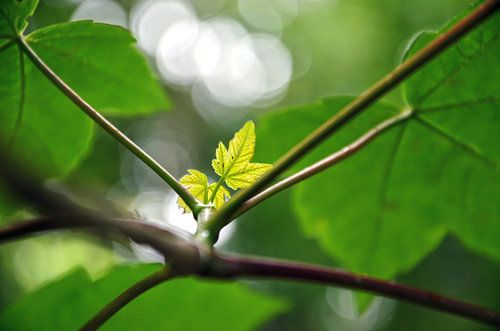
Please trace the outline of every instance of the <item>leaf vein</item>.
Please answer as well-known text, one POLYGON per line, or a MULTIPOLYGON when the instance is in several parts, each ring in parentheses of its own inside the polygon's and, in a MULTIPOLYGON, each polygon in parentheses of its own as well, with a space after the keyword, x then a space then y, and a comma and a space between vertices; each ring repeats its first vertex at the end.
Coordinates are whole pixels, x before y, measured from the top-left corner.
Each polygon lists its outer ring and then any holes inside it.
MULTIPOLYGON (((448 74, 441 79, 432 87, 419 99, 418 103, 421 104, 426 100, 441 87, 444 83, 448 82, 451 78, 463 69, 475 56, 484 51, 486 46, 491 43, 497 40, 500 36, 500 34, 498 34, 486 42, 481 43, 481 47, 469 57, 464 58, 465 60, 461 63, 448 74)), ((438 60, 441 61, 441 58, 438 60)))
POLYGON ((20 80, 20 88, 19 105, 18 112, 12 135, 10 139, 9 145, 12 145, 14 142, 21 125, 24 111, 26 83, 26 75, 24 61, 24 54, 21 48, 18 45, 19 70, 20 80))
POLYGON ((433 107, 424 108, 420 108, 417 110, 421 113, 427 113, 439 111, 450 110, 457 107, 470 106, 483 104, 500 101, 500 96, 496 97, 491 97, 475 100, 469 100, 456 103, 445 104, 433 107))
POLYGON ((389 188, 389 184, 396 157, 400 149, 401 143, 405 134, 408 123, 408 121, 404 122, 396 139, 395 143, 391 152, 388 159, 385 170, 383 174, 383 180, 382 185, 379 192, 379 200, 380 210, 375 220, 375 231, 372 237, 371 244, 370 243, 371 248, 367 251, 371 253, 366 255, 367 260, 366 265, 370 267, 374 264, 377 253, 377 249, 379 245, 380 241, 380 237, 381 225, 384 219, 385 207, 387 203, 387 192, 389 188))
POLYGON ((500 170, 500 165, 494 161, 484 155, 478 150, 475 147, 465 143, 454 137, 445 131, 438 127, 430 121, 415 114, 414 118, 417 121, 433 133, 445 138, 464 152, 488 165, 496 170, 500 170))

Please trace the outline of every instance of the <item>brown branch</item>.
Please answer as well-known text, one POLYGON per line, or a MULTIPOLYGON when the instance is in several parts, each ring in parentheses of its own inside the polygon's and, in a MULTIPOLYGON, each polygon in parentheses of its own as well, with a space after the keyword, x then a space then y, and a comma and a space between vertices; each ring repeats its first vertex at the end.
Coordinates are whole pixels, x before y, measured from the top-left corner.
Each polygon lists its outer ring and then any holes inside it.
POLYGON ((140 244, 147 244, 159 252, 164 255, 166 261, 170 263, 176 270, 179 274, 195 272, 203 267, 205 259, 206 249, 187 236, 173 229, 161 228, 154 225, 135 220, 129 220, 107 217, 86 211, 78 213, 57 215, 53 216, 45 216, 30 220, 22 221, 0 228, 0 243, 17 240, 27 236, 42 232, 65 229, 77 229, 87 231, 91 231, 100 230, 106 232, 116 233, 117 232, 140 244))
POLYGON ((80 330, 83 331, 89 331, 96 330, 100 327, 125 306, 133 300, 154 287, 166 281, 175 277, 175 273, 170 269, 163 269, 157 272, 156 272, 141 280, 126 290, 107 305, 96 315, 85 324, 80 330))
POLYGON ((367 145, 383 132, 411 116, 412 112, 409 108, 402 112, 382 122, 370 130, 353 142, 327 157, 307 167, 288 177, 269 187, 245 202, 237 211, 234 216, 234 219, 250 209, 279 192, 313 176, 323 171, 354 154, 362 148, 367 145))
MULTIPOLYGON (((61 215, 53 219, 53 226, 61 228, 70 226, 81 227, 101 228, 107 231, 116 231, 139 243, 147 244, 165 256, 166 261, 170 263, 177 273, 191 273, 202 267, 207 253, 207 249, 190 237, 172 229, 160 228, 144 222, 124 220, 120 217, 111 217, 105 216, 98 212, 81 207, 65 196, 47 189, 38 178, 29 175, 21 165, 0 155, 0 180, 10 189, 10 193, 33 207, 40 213, 46 217, 54 217, 51 215, 61 215)), ((38 224, 27 224, 23 231, 37 228, 38 224)), ((22 232, 22 226, 18 225, 18 231, 22 232)))
POLYGON ((62 223, 55 221, 59 217, 56 216, 52 217, 42 217, 34 219, 23 221, 18 221, 12 224, 0 228, 0 243, 3 243, 15 240, 18 240, 30 235, 37 233, 58 229, 62 227, 62 223))
POLYGON ((221 279, 243 278, 245 277, 272 278, 313 282, 350 288, 369 292, 391 298, 405 301, 422 306, 495 326, 500 326, 500 313, 478 305, 447 297, 420 289, 400 284, 390 281, 382 280, 337 269, 302 263, 255 257, 249 257, 214 255, 214 259, 211 269, 205 270, 203 275, 221 279))

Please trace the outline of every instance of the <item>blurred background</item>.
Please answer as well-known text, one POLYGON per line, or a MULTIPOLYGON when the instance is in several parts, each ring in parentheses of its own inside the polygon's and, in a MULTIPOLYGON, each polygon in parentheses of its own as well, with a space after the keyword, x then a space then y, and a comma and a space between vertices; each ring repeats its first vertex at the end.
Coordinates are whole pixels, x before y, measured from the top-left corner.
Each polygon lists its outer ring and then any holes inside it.
MULTIPOLYGON (((467 5, 468 0, 377 0, 139 0, 40 0, 40 5, 31 21, 30 29, 65 21, 87 19, 123 26, 131 31, 173 101, 174 109, 143 118, 111 119, 179 179, 191 167, 211 174, 210 163, 218 140, 227 142, 244 121, 271 110, 312 102, 331 94, 358 94, 398 64, 405 46, 416 32, 439 27, 467 5)), ((290 311, 262 326, 262 330, 429 330, 484 330, 488 328, 461 319, 377 297, 366 311, 360 313, 352 291, 312 285, 270 281, 248 283, 257 289, 287 299, 293 303, 290 311)), ((14 301, 22 294, 37 288, 78 265, 83 265, 93 277, 99 277, 113 264, 127 260, 160 261, 159 255, 143 247, 133 247, 134 255, 119 245, 110 246, 81 235, 59 233, 8 244, 0 252, 0 308, 14 301)), ((151 222, 168 222, 193 232, 196 226, 190 215, 182 215, 176 204, 177 197, 158 177, 100 130, 92 152, 76 172, 64 181, 76 194, 98 196, 123 206, 151 222)), ((218 245, 223 250, 302 260, 336 266, 335 262, 323 254, 315 242, 304 237, 291 210, 288 193, 281 193, 246 215, 225 230, 218 245)), ((500 303, 500 287, 487 288, 484 284, 498 285, 500 281, 500 266, 465 250, 456 240, 450 238, 411 272, 401 276, 397 280, 444 293, 498 307, 500 303)), ((401 92, 397 90, 386 97, 390 103, 401 104, 401 92)))

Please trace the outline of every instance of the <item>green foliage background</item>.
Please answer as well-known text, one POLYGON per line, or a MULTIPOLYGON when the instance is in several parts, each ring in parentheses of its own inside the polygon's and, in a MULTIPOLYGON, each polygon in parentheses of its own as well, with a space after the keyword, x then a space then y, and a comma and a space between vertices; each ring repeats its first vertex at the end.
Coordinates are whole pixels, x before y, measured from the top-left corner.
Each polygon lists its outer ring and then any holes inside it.
MULTIPOLYGON (((490 77, 500 77, 498 32, 500 20, 497 16, 384 99, 299 165, 305 165, 340 148, 389 115, 411 106, 420 116, 394 128, 356 156, 288 192, 281 193, 245 215, 237 223, 235 232, 222 249, 320 263, 389 278, 500 309, 500 264, 498 146, 498 83, 490 77)), ((400 62, 405 47, 417 31, 438 28, 468 5, 468 1, 356 1, 325 1, 320 10, 302 12, 280 36, 298 61, 304 50, 311 57, 310 71, 292 81, 288 92, 275 111, 252 110, 250 117, 257 120, 256 160, 271 163, 297 141, 352 98, 326 95, 356 95, 400 62)), ((397 302, 370 298, 320 286, 282 282, 239 282, 226 285, 187 279, 163 285, 129 306, 107 325, 108 329, 128 329, 241 330, 259 329, 270 330, 426 330, 430 329, 485 330, 489 327, 397 302), (355 299, 366 313, 358 312, 355 299)), ((190 167, 208 170, 218 141, 228 141, 241 122, 225 128, 205 121, 193 110, 188 96, 166 86, 157 86, 125 30, 88 22, 65 24, 74 8, 42 1, 29 26, 40 28, 28 38, 33 47, 74 88, 140 143, 146 141, 155 131, 170 130, 170 123, 178 123, 197 147, 187 151, 197 155, 194 162, 173 172, 178 178, 190 167), (80 32, 92 32, 90 39, 79 39, 80 32), (95 52, 95 47, 108 48, 108 53, 95 52), (43 26, 56 23, 63 24, 47 28, 43 26), (166 100, 164 89, 173 101, 166 100), (120 57, 123 62, 109 61, 120 57)), ((109 244, 81 236, 58 234, 0 247, 0 329, 74 329, 106 301, 155 265, 111 267, 121 259, 110 253, 109 244), (53 252, 67 249, 72 241, 83 243, 67 255, 53 252), (96 266, 90 252, 104 258, 103 266, 96 266), (83 264, 87 271, 71 268, 83 264), (54 249, 55 240, 63 243, 54 249)), ((96 197, 108 195, 111 189, 126 203, 137 193, 137 187, 124 185, 119 179, 134 171, 127 153, 98 129, 62 95, 13 47, 0 53, 0 78, 10 83, 0 85, 1 133, 9 136, 15 128, 16 113, 5 111, 16 107, 24 97, 24 124, 32 130, 21 130, 15 146, 38 162, 34 166, 45 176, 66 176, 63 182, 76 192, 90 190, 96 197), (49 107, 65 124, 53 123, 43 113, 49 107), (25 91, 14 88, 20 84, 24 71, 25 91)), ((413 52, 433 37, 432 32, 417 36, 408 51, 413 52)), ((235 3, 228 1, 219 11, 240 21, 235 3)), ((10 29, 0 23, 2 35, 10 29)), ((6 197, 0 203, 6 212, 6 197)), ((133 2, 122 1, 127 9, 133 2)), ((153 179, 152 185, 163 185, 153 179)))

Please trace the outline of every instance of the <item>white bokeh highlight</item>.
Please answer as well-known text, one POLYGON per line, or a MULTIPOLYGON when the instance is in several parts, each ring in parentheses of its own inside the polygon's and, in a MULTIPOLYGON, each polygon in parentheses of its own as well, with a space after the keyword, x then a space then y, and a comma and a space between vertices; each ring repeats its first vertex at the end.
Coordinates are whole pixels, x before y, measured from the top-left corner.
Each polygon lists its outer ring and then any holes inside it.
POLYGON ((238 0, 239 10, 245 21, 254 27, 264 31, 267 31, 275 33, 280 33, 283 28, 285 27, 297 16, 299 8, 299 0, 238 0))
POLYGON ((71 19, 72 21, 89 19, 98 22, 121 26, 125 28, 127 27, 127 14, 120 4, 112 0, 86 0, 81 2, 72 14, 71 19))
POLYGON ((139 2, 135 5, 131 12, 130 24, 132 32, 136 37, 141 48, 150 55, 154 55, 156 51, 159 42, 165 32, 178 21, 185 20, 196 19, 193 8, 185 2, 172 0, 167 1, 157 0, 149 0, 139 2))
MULTIPOLYGON (((205 119, 231 121, 245 115, 243 110, 251 107, 268 106, 277 102, 282 98, 287 89, 292 76, 292 57, 286 46, 275 35, 259 33, 251 33, 239 22, 229 17, 217 16, 206 19, 200 19, 189 2, 177 0, 146 0, 138 3, 131 11, 131 28, 138 41, 139 45, 144 51, 153 56, 162 78, 169 85, 183 89, 190 93, 195 107, 205 119), (238 114, 231 114, 235 109, 239 109, 238 114)), ((283 3, 279 7, 292 18, 296 13, 296 1, 287 4, 283 3)))

